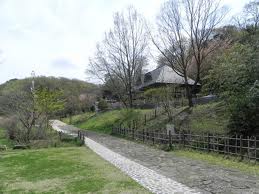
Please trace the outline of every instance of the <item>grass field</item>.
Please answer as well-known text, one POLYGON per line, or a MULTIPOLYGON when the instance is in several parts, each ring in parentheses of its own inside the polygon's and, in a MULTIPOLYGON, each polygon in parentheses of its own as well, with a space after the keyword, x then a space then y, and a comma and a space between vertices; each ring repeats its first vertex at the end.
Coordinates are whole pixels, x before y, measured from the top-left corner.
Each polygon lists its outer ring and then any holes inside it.
POLYGON ((148 193, 146 190, 134 181, 110 164, 102 159, 86 147, 71 147, 69 148, 53 148, 34 150, 15 151, 5 152, 0 155, 0 193, 79 193, 148 193))

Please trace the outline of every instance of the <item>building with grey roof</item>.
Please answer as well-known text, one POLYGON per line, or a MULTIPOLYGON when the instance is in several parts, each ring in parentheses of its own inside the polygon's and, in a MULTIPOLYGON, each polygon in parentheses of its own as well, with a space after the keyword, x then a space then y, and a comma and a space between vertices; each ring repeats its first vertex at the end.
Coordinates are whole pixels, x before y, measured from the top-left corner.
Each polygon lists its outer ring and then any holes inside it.
MULTIPOLYGON (((173 69, 166 65, 165 65, 156 69, 145 74, 138 79, 136 85, 136 90, 142 91, 150 88, 154 88, 163 86, 168 85, 183 86, 185 85, 184 78, 174 71, 173 69)), ((188 79, 188 83, 191 87, 193 85, 195 81, 189 78, 188 79)), ((198 85, 200 85, 199 82, 198 85)))

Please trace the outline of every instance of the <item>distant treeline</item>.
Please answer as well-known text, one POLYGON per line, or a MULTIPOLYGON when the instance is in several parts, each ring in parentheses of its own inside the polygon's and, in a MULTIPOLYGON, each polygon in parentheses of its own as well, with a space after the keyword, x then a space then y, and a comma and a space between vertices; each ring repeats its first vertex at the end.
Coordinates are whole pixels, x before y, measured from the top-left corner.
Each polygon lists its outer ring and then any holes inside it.
MULTIPOLYGON (((58 116, 65 116, 82 112, 88 111, 92 107, 99 92, 99 86, 94 84, 79 80, 75 79, 69 79, 61 77, 62 78, 50 77, 41 76, 39 77, 35 77, 34 80, 35 89, 42 88, 46 88, 53 91, 61 91, 63 100, 65 101, 65 105, 64 110, 60 111, 58 116)), ((8 81, 0 86, 0 97, 8 96, 14 94, 24 91, 30 92, 32 85, 32 78, 26 78, 24 79, 13 79, 8 81)), ((7 103, 0 100, 0 113, 3 112, 1 109, 1 103, 7 103)))

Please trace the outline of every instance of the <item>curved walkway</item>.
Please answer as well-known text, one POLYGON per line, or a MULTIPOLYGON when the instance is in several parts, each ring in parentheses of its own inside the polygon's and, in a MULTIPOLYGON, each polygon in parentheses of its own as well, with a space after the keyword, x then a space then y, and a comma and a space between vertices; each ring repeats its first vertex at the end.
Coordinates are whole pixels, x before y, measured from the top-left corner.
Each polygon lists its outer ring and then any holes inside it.
MULTIPOLYGON (((165 152, 161 150, 154 149, 144 145, 118 138, 107 135, 90 132, 87 133, 86 144, 98 154, 115 165, 134 179, 154 193, 196 193, 194 192, 209 193, 259 193, 259 177, 249 175, 238 171, 239 170, 228 169, 221 167, 207 164, 202 162, 189 160, 187 159, 175 156, 170 152, 165 152)), ((59 129, 73 134, 73 131, 78 129, 58 121, 56 121, 54 125, 59 127, 59 129)))

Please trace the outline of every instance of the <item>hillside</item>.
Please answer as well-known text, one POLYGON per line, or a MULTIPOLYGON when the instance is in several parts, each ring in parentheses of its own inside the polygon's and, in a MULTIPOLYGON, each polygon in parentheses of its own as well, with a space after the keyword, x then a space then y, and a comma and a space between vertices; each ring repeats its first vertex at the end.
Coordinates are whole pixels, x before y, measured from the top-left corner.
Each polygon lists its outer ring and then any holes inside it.
MULTIPOLYGON (((38 77, 34 78, 35 82, 35 86, 36 88, 41 87, 46 87, 52 89, 59 89, 64 90, 65 94, 71 93, 75 93, 94 92, 92 93, 97 92, 98 87, 94 84, 79 80, 75 79, 62 78, 39 76, 41 77, 38 77)), ((32 78, 27 78, 23 79, 13 79, 6 82, 0 85, 0 95, 2 95, 20 90, 30 90, 31 86, 32 78)))
MULTIPOLYGON (((146 125, 142 124, 138 126, 142 129, 143 128, 151 131, 156 130, 161 131, 165 130, 167 124, 174 124, 176 129, 177 130, 181 130, 190 131, 193 133, 201 134, 203 133, 220 134, 224 134, 228 133, 227 125, 229 117, 226 113, 223 105, 220 101, 207 104, 194 106, 190 111, 183 107, 174 109, 174 114, 177 115, 172 122, 168 122, 167 114, 158 114, 156 118, 147 119, 146 125), (178 115, 181 111, 182 113, 178 115), (183 112, 183 110, 187 110, 183 112)), ((100 113, 96 115, 89 113, 82 114, 78 115, 72 117, 72 124, 73 124, 80 128, 85 129, 96 131, 104 133, 110 133, 113 126, 117 123, 121 123, 123 122, 126 126, 128 121, 135 119, 139 119, 143 121, 144 115, 153 111, 149 109, 147 110, 135 110, 130 114, 123 110, 116 110, 100 113)), ((69 123, 69 118, 67 118, 62 121, 69 123)))
MULTIPOLYGON (((112 129, 113 126, 118 123, 130 121, 133 119, 142 117, 145 115, 144 114, 148 113, 153 110, 149 109, 135 109, 133 110, 114 110, 100 113, 93 115, 95 114, 88 113, 77 115, 72 117, 72 124, 82 129, 86 129, 95 131, 103 133, 111 133, 112 129), (90 117, 88 116, 91 115, 90 117)), ((64 118, 66 119, 63 119, 64 122, 69 123, 69 118, 64 118)))
MULTIPOLYGON (((49 77, 42 76, 34 78, 35 87, 36 91, 39 88, 47 88, 50 90, 58 90, 62 92, 62 99, 66 102, 65 106, 64 115, 69 114, 73 114, 78 113, 89 110, 95 101, 96 97, 99 93, 99 88, 97 85, 83 81, 74 79, 61 78, 49 77)), ((5 99, 3 97, 7 96, 11 96, 15 94, 19 94, 21 92, 26 92, 30 91, 32 83, 32 78, 26 78, 24 79, 13 79, 8 81, 0 86, 0 103, 5 103, 5 99), (1 100, 2 96, 3 100, 1 100)), ((1 114, 1 107, 0 112, 1 114)))

